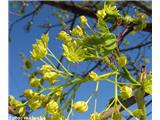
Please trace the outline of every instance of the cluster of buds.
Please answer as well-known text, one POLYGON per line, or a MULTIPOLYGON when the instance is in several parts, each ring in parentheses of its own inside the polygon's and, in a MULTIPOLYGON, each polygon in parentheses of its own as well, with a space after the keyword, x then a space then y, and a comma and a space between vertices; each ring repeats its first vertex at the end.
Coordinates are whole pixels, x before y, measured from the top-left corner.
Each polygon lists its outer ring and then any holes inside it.
POLYGON ((112 120, 122 120, 122 116, 121 112, 117 111, 116 112, 112 114, 112 120))
POLYGON ((57 82, 58 75, 57 74, 57 73, 52 70, 54 70, 52 66, 47 64, 46 64, 42 66, 40 70, 43 75, 43 79, 48 81, 50 84, 55 84, 53 83, 57 82))
POLYGON ((80 21, 82 25, 87 24, 88 24, 87 19, 85 16, 80 16, 80 21))
POLYGON ((118 60, 118 66, 121 67, 125 67, 127 63, 127 57, 125 55, 121 55, 119 59, 118 60))
POLYGON ((88 120, 100 120, 100 114, 96 112, 95 112, 91 114, 88 120))
POLYGON ((98 80, 98 75, 93 71, 91 71, 88 76, 89 76, 90 79, 95 81, 98 80))
POLYGON ((36 61, 40 60, 47 55, 48 51, 47 50, 49 37, 48 34, 44 34, 42 35, 40 40, 37 40, 36 44, 31 45, 33 46, 33 50, 30 52, 31 56, 32 59, 36 61))
POLYGON ((10 107, 18 113, 21 117, 25 116, 26 112, 26 109, 24 105, 21 101, 16 100, 13 96, 9 96, 9 103, 10 107))
POLYGON ((83 36, 83 30, 82 29, 79 25, 77 26, 71 31, 70 30, 71 35, 76 36, 83 36))
POLYGON ((142 118, 140 117, 144 116, 144 113, 142 109, 136 109, 133 113, 134 116, 138 118, 142 118))
POLYGON ((33 87, 40 87, 41 85, 41 79, 36 77, 32 77, 34 78, 31 78, 30 82, 30 86, 33 87))
POLYGON ((116 6, 115 6, 112 4, 104 4, 104 8, 102 9, 97 11, 97 14, 96 14, 99 19, 103 19, 106 15, 112 15, 119 16, 118 10, 117 10, 116 6))
POLYGON ((64 40, 64 42, 68 42, 72 40, 72 38, 69 34, 62 30, 62 31, 59 32, 58 37, 59 40, 64 40))
POLYGON ((45 106, 48 101, 48 97, 47 96, 43 94, 39 94, 36 92, 35 92, 31 89, 27 89, 23 91, 25 92, 23 93, 26 98, 29 99, 28 103, 29 107, 33 110, 35 110, 42 106, 42 107, 46 107, 45 106))
POLYGON ((88 106, 87 102, 83 101, 79 101, 75 103, 74 103, 72 107, 78 112, 81 113, 86 112, 88 110, 88 106))
POLYGON ((50 114, 58 114, 59 112, 59 108, 58 103, 53 100, 51 100, 51 101, 47 103, 45 107, 46 111, 50 114))
POLYGON ((123 99, 127 99, 131 97, 132 95, 132 88, 131 88, 127 86, 124 86, 120 87, 120 95, 123 99))

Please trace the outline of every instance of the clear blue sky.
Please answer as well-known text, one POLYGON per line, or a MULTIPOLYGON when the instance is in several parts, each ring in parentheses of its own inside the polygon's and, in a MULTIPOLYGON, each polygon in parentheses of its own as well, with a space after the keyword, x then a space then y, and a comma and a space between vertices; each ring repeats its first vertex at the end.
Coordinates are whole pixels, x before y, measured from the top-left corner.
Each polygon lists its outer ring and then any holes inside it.
MULTIPOLYGON (((24 89, 30 88, 29 87, 28 80, 27 76, 24 75, 24 70, 22 67, 22 60, 20 56, 19 55, 20 52, 24 52, 26 56, 29 56, 29 52, 32 48, 32 44, 37 40, 35 39, 40 38, 41 34, 45 31, 44 29, 40 29, 38 26, 39 23, 43 23, 48 20, 52 23, 55 24, 57 23, 57 19, 55 17, 51 16, 49 11, 54 10, 56 10, 49 7, 46 7, 41 10, 39 15, 35 17, 34 21, 35 23, 31 29, 32 30, 28 33, 24 32, 24 28, 30 17, 22 21, 15 25, 13 30, 11 34, 12 41, 9 44, 9 94, 14 96, 18 99, 22 99, 18 97, 22 94, 24 89)), ((104 81, 103 80, 100 84, 98 94, 98 104, 97 111, 100 112, 104 109, 107 101, 114 95, 113 92, 114 92, 113 85, 104 81)), ((55 36, 56 38, 58 31, 62 28, 56 27, 49 32, 50 39, 49 43, 49 47, 55 54, 59 59, 62 50, 61 45, 61 41, 56 41, 55 36)), ((81 100, 87 100, 89 96, 95 88, 95 83, 93 82, 91 83, 87 83, 82 85, 79 90, 76 96, 76 101, 81 100)), ((76 117, 76 120, 86 120, 93 111, 94 103, 94 99, 92 99, 89 104, 89 108, 88 112, 81 114, 74 112, 76 117)), ((135 45, 141 41, 143 41, 143 36, 146 36, 147 32, 142 34, 130 35, 125 38, 132 44, 129 46, 135 45)), ((75 72, 79 72, 83 71, 87 68, 88 62, 77 64, 72 64, 73 69, 75 72)), ((134 52, 129 52, 126 54, 131 57, 135 57, 137 51, 132 51, 134 52)), ((150 59, 151 57, 151 50, 146 49, 146 55, 144 56, 148 56, 150 59)), ((43 64, 40 62, 36 63, 33 63, 33 69, 34 71, 37 66, 43 64)), ((10 15, 9 21, 10 23, 14 21, 17 17, 12 16, 10 15)), ((33 112, 33 114, 31 115, 37 116, 41 115, 41 111, 37 111, 39 112, 33 112)), ((151 70, 151 60, 150 62, 147 66, 148 70, 151 70)), ((151 114, 147 119, 147 120, 151 120, 151 114)), ((148 111, 151 111, 151 104, 148 109, 148 111)), ((11 11, 14 12, 13 9, 10 8, 11 11)), ((28 7, 28 11, 32 10, 28 7)), ((150 97, 146 99, 149 101, 150 97)), ((132 109, 134 108, 133 106, 132 109)))

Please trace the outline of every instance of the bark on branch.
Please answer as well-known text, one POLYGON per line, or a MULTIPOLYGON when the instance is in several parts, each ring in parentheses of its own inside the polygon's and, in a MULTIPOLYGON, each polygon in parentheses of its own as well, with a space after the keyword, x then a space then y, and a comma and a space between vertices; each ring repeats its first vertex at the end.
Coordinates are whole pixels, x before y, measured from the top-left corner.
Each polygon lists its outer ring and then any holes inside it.
MULTIPOLYGON (((66 10, 70 12, 74 13, 78 15, 82 15, 89 16, 89 17, 97 19, 96 12, 96 11, 80 5, 73 4, 70 2, 65 2, 51 1, 42 1, 42 3, 48 5, 56 7, 61 9, 66 10)), ((152 23, 148 23, 146 27, 147 28, 142 29, 147 32, 152 32, 152 23)), ((112 23, 115 21, 109 21, 112 23)))

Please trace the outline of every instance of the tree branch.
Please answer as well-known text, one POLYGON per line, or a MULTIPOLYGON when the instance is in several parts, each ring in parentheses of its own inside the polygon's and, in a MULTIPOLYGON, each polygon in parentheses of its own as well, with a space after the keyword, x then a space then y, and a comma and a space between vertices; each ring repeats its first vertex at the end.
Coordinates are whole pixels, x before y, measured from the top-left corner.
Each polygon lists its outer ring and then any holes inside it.
MULTIPOLYGON (((116 112, 115 108, 113 107, 111 107, 108 111, 102 112, 101 113, 101 118, 100 116, 101 120, 105 120, 111 116, 112 114, 116 112)), ((135 96, 130 97, 132 98, 127 99, 127 100, 122 102, 123 105, 127 108, 135 104, 136 103, 135 96)), ((120 110, 118 111, 123 111, 124 109, 120 106, 122 105, 118 105, 117 108, 118 109, 120 110)), ((145 94, 145 97, 149 95, 150 94, 145 94)))
POLYGON ((125 52, 129 51, 143 47, 148 45, 152 44, 152 41, 149 41, 143 44, 141 44, 128 48, 119 50, 121 51, 119 52, 125 52))
MULTIPOLYGON (((42 1, 41 3, 52 6, 63 9, 64 10, 66 10, 70 12, 75 13, 79 15, 85 15, 95 19, 97 19, 96 12, 96 11, 80 5, 72 4, 70 3, 72 2, 64 2, 50 1, 42 1)), ((147 28, 142 29, 147 32, 152 32, 152 23, 148 23, 146 27, 147 28)), ((112 23, 115 21, 109 21, 112 23)))

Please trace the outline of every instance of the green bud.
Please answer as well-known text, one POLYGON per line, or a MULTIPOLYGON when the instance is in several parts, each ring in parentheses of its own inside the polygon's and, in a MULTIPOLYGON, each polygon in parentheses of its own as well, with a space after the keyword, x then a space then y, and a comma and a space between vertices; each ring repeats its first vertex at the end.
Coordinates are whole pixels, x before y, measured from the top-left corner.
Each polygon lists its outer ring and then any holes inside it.
POLYGON ((121 67, 125 67, 127 63, 127 57, 124 55, 120 56, 120 57, 118 61, 118 66, 121 67))
POLYGON ((127 86, 124 86, 120 87, 120 95, 123 99, 127 99, 131 97, 132 95, 132 88, 131 88, 127 86))
POLYGON ((99 117, 100 117, 99 113, 95 112, 91 114, 88 120, 100 120, 99 117))
POLYGON ((122 120, 122 114, 120 112, 116 112, 112 114, 112 120, 122 120))
POLYGON ((42 102, 39 98, 39 96, 35 96, 29 100, 28 104, 31 110, 35 110, 39 108, 40 107, 41 107, 42 102))
POLYGON ((59 112, 59 108, 58 103, 53 100, 51 101, 48 103, 47 103, 45 108, 48 113, 53 114, 57 114, 59 112))
POLYGON ((87 111, 88 110, 88 106, 87 102, 83 101, 79 101, 73 104, 73 108, 78 112, 82 113, 87 111))
POLYGON ((30 82, 30 86, 33 87, 39 87, 41 84, 40 80, 42 80, 36 77, 35 77, 31 79, 30 82))
POLYGON ((134 116, 138 118, 141 118, 144 114, 142 109, 136 109, 133 113, 134 116))
POLYGON ((24 96, 28 98, 32 97, 33 96, 33 92, 32 89, 28 89, 24 90, 24 96))
POLYGON ((97 80, 98 76, 94 71, 91 71, 88 76, 90 77, 88 78, 91 78, 93 80, 97 80))

